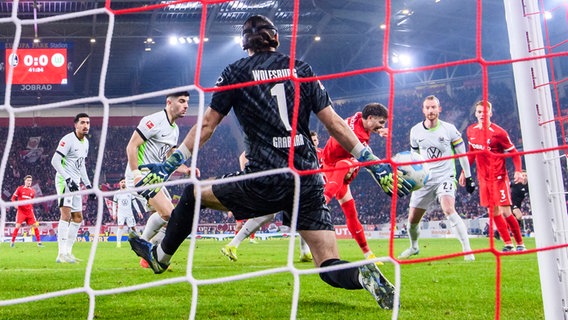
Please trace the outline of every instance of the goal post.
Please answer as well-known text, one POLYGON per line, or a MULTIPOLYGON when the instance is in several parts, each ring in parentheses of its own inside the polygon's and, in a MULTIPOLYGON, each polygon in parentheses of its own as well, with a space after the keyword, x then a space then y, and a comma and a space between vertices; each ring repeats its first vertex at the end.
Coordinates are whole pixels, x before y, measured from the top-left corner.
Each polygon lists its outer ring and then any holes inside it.
MULTIPOLYGON (((566 244, 568 238, 567 233, 568 221, 559 150, 524 155, 527 170, 531 205, 533 214, 535 237, 537 248, 566 244)), ((554 119, 554 115, 548 73, 547 62, 545 58, 536 59, 512 63, 524 152, 558 147, 555 121, 548 121, 554 119)), ((538 0, 509 1, 504 0, 505 12, 510 46, 511 58, 515 60, 545 55, 540 16, 538 5, 538 0)), ((566 271, 568 267, 568 248, 564 248, 537 252, 545 319, 567 319, 568 283, 566 277, 566 271)))

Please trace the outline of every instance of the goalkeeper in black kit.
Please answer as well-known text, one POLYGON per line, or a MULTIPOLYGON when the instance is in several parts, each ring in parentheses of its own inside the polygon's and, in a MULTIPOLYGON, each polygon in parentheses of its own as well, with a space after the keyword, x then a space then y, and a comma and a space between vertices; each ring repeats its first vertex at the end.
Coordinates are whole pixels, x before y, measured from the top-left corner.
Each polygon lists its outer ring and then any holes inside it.
MULTIPOLYGON (((310 66, 303 61, 294 61, 294 73, 290 73, 290 57, 276 51, 279 44, 277 27, 267 18, 256 14, 245 21, 242 31, 242 45, 249 55, 227 66, 221 74, 216 84, 217 88, 260 80, 269 80, 278 75, 290 76, 271 81, 232 89, 216 91, 212 96, 210 106, 206 109, 200 129, 201 135, 197 137, 197 125, 191 128, 180 147, 164 163, 145 165, 150 171, 137 186, 150 186, 139 193, 149 199, 160 189, 149 185, 166 181, 176 168, 187 161, 191 156, 195 139, 199 139, 199 147, 208 141, 219 123, 233 109, 245 136, 245 149, 248 162, 243 171, 218 177, 242 176, 247 174, 289 167, 289 153, 292 145, 294 149, 293 165, 296 170, 311 170, 319 168, 316 151, 310 137, 309 122, 311 113, 315 114, 335 139, 359 161, 372 163, 364 164, 383 190, 388 190, 402 196, 410 193, 414 183, 404 180, 398 172, 397 185, 390 165, 377 163, 379 159, 361 143, 343 120, 333 109, 327 92, 319 81, 303 82, 297 86, 289 77, 307 78, 315 76, 310 66), (295 137, 291 137, 294 111, 294 98, 296 89, 300 90, 295 137)), ((154 246, 132 234, 129 240, 137 255, 147 260, 155 273, 161 273, 167 269, 172 256, 191 232, 195 213, 196 193, 200 192, 201 206, 218 210, 232 211, 236 219, 248 219, 284 210, 283 223, 290 226, 294 204, 295 180, 291 173, 280 173, 225 183, 204 185, 197 191, 192 184, 186 186, 178 205, 173 211, 162 244, 154 246)), ((311 249, 316 267, 328 267, 348 263, 339 257, 334 228, 324 196, 324 181, 320 174, 300 176, 298 216, 296 227, 311 249)), ((365 265, 320 273, 322 280, 334 287, 349 289, 367 289, 382 308, 390 309, 394 306, 395 288, 382 274, 376 265, 371 262, 365 265)))

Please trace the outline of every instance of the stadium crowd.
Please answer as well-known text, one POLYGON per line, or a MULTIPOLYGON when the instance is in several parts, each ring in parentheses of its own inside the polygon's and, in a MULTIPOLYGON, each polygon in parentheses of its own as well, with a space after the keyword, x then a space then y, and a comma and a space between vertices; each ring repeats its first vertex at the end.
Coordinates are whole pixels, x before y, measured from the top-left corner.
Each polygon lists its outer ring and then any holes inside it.
MULTIPOLYGON (((391 142, 391 154, 409 149, 409 129, 415 124, 423 120, 421 105, 424 96, 434 94, 439 98, 443 108, 441 119, 454 123, 463 135, 466 126, 476 121, 472 113, 473 103, 482 97, 481 86, 455 89, 449 95, 445 87, 435 92, 418 90, 395 96, 393 110, 392 121, 387 124, 391 136, 387 139, 371 138, 371 147, 379 157, 386 157, 387 140, 391 142)), ((50 163, 58 138, 70 131, 70 127, 17 127, 16 127, 2 186, 2 198, 7 202, 17 186, 22 184, 24 175, 32 174, 37 197, 55 194, 54 181, 55 173, 50 163)), ((199 151, 197 164, 200 170, 202 180, 217 172, 229 172, 238 170, 238 157, 242 145, 229 122, 220 126, 208 144, 199 151)), ((357 178, 351 185, 353 195, 356 200, 360 221, 364 224, 378 224, 390 222, 391 212, 391 199, 383 193, 366 172, 362 170, 357 178)), ((119 179, 123 176, 126 163, 125 149, 134 127, 110 126, 108 130, 100 176, 101 190, 117 190, 119 179)), ((496 83, 489 89, 489 98, 495 108, 493 120, 507 130, 518 149, 522 151, 522 142, 519 121, 513 92, 504 85, 496 83)), ((485 216, 487 211, 478 205, 479 201, 476 191, 470 196, 463 188, 459 188, 456 200, 456 210, 466 218, 475 218, 485 216)), ((93 179, 99 147, 101 129, 91 125, 90 152, 86 165, 91 179, 93 179)), ((43 202, 34 206, 38 221, 57 221, 60 213, 54 200, 43 202)), ((341 116, 346 117, 360 110, 367 103, 375 100, 359 99, 353 101, 346 99, 336 103, 335 108, 341 116)), ((232 222, 225 213, 207 209, 200 216, 201 223, 221 223, 232 222)), ((89 200, 85 197, 86 208, 83 212, 85 225, 95 225, 97 211, 97 202, 89 200)), ((396 205, 396 217, 398 223, 406 222, 409 197, 399 199, 396 205)), ((336 201, 330 203, 334 224, 345 224, 345 218, 336 201)), ((424 217, 424 221, 445 219, 443 213, 438 208, 431 211, 424 217)), ((0 150, 4 150, 9 128, 0 127, 0 150)), ((324 128, 314 128, 320 136, 320 148, 328 141, 324 128)), ((182 186, 168 187, 175 200, 182 190, 182 186)), ((7 221, 14 221, 16 208, 9 208, 7 212, 7 221)), ((104 212, 103 223, 112 223, 111 217, 105 207, 104 212)), ((183 136, 189 128, 181 125, 180 132, 183 136)), ((526 203, 525 212, 530 212, 530 204, 526 203)), ((385 104, 389 101, 378 101, 385 104)))

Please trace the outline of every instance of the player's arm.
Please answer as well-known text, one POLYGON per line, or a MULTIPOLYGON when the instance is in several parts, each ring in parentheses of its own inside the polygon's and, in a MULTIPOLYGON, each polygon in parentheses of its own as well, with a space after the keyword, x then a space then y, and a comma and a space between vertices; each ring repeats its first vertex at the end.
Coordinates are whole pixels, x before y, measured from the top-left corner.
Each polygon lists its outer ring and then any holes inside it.
POLYGON ((136 129, 132 135, 128 143, 126 148, 127 160, 127 164, 129 168, 134 174, 134 182, 137 183, 140 179, 142 175, 138 169, 138 152, 139 148, 144 142, 144 140, 140 134, 136 129))
MULTIPOLYGON (((342 147, 347 150, 360 162, 376 161, 380 159, 373 154, 368 147, 365 147, 359 140, 353 131, 349 127, 345 121, 337 114, 331 106, 330 105, 318 112, 317 116, 324 125, 332 137, 337 140, 342 147)), ((400 196, 409 194, 413 187, 410 182, 399 176, 397 186, 394 186, 394 181, 391 167, 387 164, 374 164, 366 167, 369 171, 375 180, 387 194, 391 195, 395 189, 400 196)))
MULTIPOLYGON (((160 183, 168 180, 170 176, 176 169, 187 161, 191 157, 193 149, 194 142, 197 136, 197 123, 190 130, 177 150, 161 164, 151 164, 140 166, 150 169, 150 173, 143 178, 136 186, 139 187, 145 185, 160 183)), ((200 147, 208 141, 217 127, 224 117, 224 115, 208 106, 204 114, 201 126, 201 134, 199 138, 198 145, 200 147)), ((159 192, 160 188, 142 190, 140 194, 146 198, 151 198, 159 192)))
POLYGON ((239 157, 239 161, 240 169, 243 170, 248 162, 248 158, 247 160, 245 152, 244 150, 240 155, 239 157))
MULTIPOLYGON (((459 157, 459 161, 462 168, 462 171, 459 178, 459 182, 460 186, 465 187, 468 193, 473 193, 475 190, 475 183, 471 174, 470 163, 468 157, 461 156, 463 157, 459 157)), ((456 154, 466 154, 465 144, 464 144, 463 140, 453 147, 456 154)))
POLYGON ((82 161, 81 167, 79 168, 80 170, 81 179, 85 186, 90 189, 92 187, 91 182, 88 176, 86 168, 85 161, 82 161))
POLYGON ((52 157, 51 162, 52 167, 65 179, 67 180, 69 177, 66 173, 62 165, 62 162, 65 156, 65 155, 60 152, 61 151, 56 151, 52 157))
POLYGON ((12 203, 13 202, 18 201, 16 200, 20 198, 20 192, 21 188, 19 186, 14 193, 11 198, 12 203))

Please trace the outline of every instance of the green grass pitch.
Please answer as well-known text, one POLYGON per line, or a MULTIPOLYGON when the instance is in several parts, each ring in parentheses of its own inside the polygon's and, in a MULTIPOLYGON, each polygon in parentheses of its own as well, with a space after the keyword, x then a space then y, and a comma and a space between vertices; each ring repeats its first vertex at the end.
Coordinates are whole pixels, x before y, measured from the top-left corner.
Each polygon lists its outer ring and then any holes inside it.
MULTIPOLYGON (((192 286, 187 282, 166 283, 158 286, 157 281, 184 277, 190 241, 186 241, 175 256, 172 263, 173 271, 158 275, 139 267, 138 260, 126 241, 120 249, 113 243, 99 242, 90 276, 87 272, 91 243, 78 242, 74 248, 74 255, 85 260, 77 264, 56 264, 57 243, 46 243, 46 248, 37 248, 34 243, 17 243, 14 249, 6 243, 0 244, 0 300, 22 298, 32 295, 53 293, 62 290, 89 288, 68 295, 48 298, 38 301, 0 306, 0 319, 88 319, 89 294, 96 294, 94 318, 98 320, 109 319, 188 319, 191 306, 192 286), (150 283, 151 287, 143 289, 129 287, 150 283), (109 295, 108 289, 129 288, 109 295)), ((399 319, 484 319, 495 319, 496 257, 490 253, 476 254, 476 261, 469 263, 459 257, 427 262, 401 265, 401 305, 399 319)), ((294 284, 294 277, 289 271, 252 278, 198 286, 199 296, 195 319, 290 319, 294 284)), ((238 251, 239 260, 233 263, 220 254, 219 248, 226 242, 202 239, 197 241, 192 276, 199 281, 238 275, 286 266, 288 239, 277 239, 262 241, 255 245, 243 242, 238 251)), ((337 289, 326 285, 316 274, 300 275, 301 288, 296 319, 392 319, 392 311, 382 310, 366 291, 337 289)), ((502 257, 502 294, 500 319, 531 320, 544 318, 536 253, 502 257)), ((460 246, 456 239, 420 239, 421 258, 459 252, 460 246)), ((362 255, 354 240, 338 240, 342 259, 353 261, 362 259, 362 255)), ((388 240, 370 240, 370 245, 378 256, 387 256, 388 240)), ((475 250, 489 247, 488 238, 474 238, 471 245, 475 250)), ((394 243, 395 256, 408 246, 408 239, 397 239, 394 243)), ((381 269, 389 279, 394 280, 394 265, 387 263, 381 269)), ((299 269, 313 268, 312 263, 300 263, 295 255, 294 265, 299 269)), ((535 248, 534 239, 527 239, 527 248, 535 248)))

